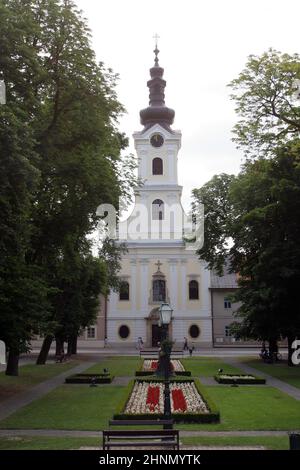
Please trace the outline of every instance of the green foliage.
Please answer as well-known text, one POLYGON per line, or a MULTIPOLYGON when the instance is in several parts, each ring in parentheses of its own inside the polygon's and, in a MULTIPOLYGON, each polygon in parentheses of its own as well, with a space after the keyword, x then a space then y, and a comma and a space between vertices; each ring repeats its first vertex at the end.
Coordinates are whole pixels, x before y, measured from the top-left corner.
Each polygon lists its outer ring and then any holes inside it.
POLYGON ((192 193, 193 197, 193 202, 192 206, 194 211, 197 205, 203 204, 205 213, 204 220, 205 234, 203 248, 199 251, 199 255, 207 261, 210 269, 214 268, 221 274, 223 270, 224 263, 224 259, 227 254, 228 245, 231 235, 231 228, 229 222, 231 220, 233 208, 232 203, 228 196, 231 183, 235 180, 235 175, 220 174, 215 176, 207 183, 198 189, 194 189, 192 193))
POLYGON ((299 246, 300 226, 300 146, 298 141, 293 141, 285 146, 277 149, 273 158, 247 162, 238 177, 234 178, 223 193, 224 200, 219 197, 220 189, 216 178, 199 190, 194 194, 205 194, 207 185, 216 196, 206 200, 206 242, 199 255, 208 262, 210 266, 220 272, 220 267, 229 260, 231 270, 239 273, 239 288, 234 296, 234 300, 242 303, 237 312, 238 321, 232 325, 232 334, 242 338, 265 339, 284 337, 295 337, 300 331, 300 319, 297 306, 297 291, 300 279, 300 250, 299 246), (218 215, 225 205, 230 208, 229 213, 219 220, 218 215), (221 234, 222 243, 220 249, 216 238, 221 234), (231 243, 226 245, 225 241, 230 235, 231 243))
POLYGON ((300 106, 293 100, 296 89, 296 81, 300 79, 300 58, 299 54, 287 55, 271 49, 260 56, 250 55, 246 66, 237 79, 233 80, 229 85, 233 91, 231 98, 236 102, 236 110, 240 119, 234 128, 234 140, 240 148, 244 149, 246 155, 252 157, 265 156, 276 147, 286 143, 298 135, 300 130, 300 106))
POLYGON ((116 274, 122 249, 105 242, 99 252, 99 260, 92 258, 92 243, 87 240, 98 226, 97 207, 102 203, 112 203, 119 211, 119 197, 129 199, 131 188, 137 183, 133 173, 135 162, 132 156, 121 155, 127 144, 127 138, 118 130, 118 118, 124 110, 117 98, 115 89, 117 76, 102 63, 98 63, 90 44, 90 32, 75 3, 70 0, 0 0, 0 78, 6 82, 7 104, 0 107, 0 144, 1 162, 0 187, 1 231, 0 300, 2 315, 1 330, 8 346, 14 337, 14 348, 27 348, 32 335, 38 331, 62 336, 77 335, 80 329, 94 321, 100 293, 106 294, 109 287, 117 285, 116 274))

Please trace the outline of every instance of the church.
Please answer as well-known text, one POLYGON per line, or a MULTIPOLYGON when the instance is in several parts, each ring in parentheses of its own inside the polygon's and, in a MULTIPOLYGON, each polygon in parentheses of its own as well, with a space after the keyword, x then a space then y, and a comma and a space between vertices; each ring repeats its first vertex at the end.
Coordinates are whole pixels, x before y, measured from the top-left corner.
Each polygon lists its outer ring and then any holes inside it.
POLYGON ((143 129, 132 134, 138 159, 138 175, 142 183, 135 196, 135 206, 129 218, 119 227, 119 239, 126 243, 128 251, 122 258, 122 268, 120 272, 121 285, 120 292, 111 292, 106 307, 106 334, 108 345, 129 346, 135 345, 140 337, 146 347, 155 347, 160 340, 159 317, 159 308, 162 302, 168 303, 174 312, 169 327, 169 336, 176 344, 181 345, 185 338, 196 346, 212 346, 212 327, 210 293, 210 274, 204 262, 199 260, 195 252, 184 239, 182 222, 185 215, 181 203, 182 188, 178 183, 177 162, 180 157, 181 139, 181 132, 172 128, 175 112, 165 104, 165 90, 164 69, 159 65, 158 50, 156 45, 154 66, 150 70, 150 79, 147 84, 150 92, 149 106, 140 112, 140 119, 143 129))
MULTIPOLYGON (((182 347, 185 339, 196 348, 256 346, 256 342, 236 340, 230 333, 230 324, 235 320, 234 313, 239 305, 231 302, 230 297, 238 287, 237 275, 229 272, 226 266, 222 277, 207 269, 206 263, 197 256, 195 244, 191 242, 195 232, 191 231, 181 204, 182 187, 178 183, 177 161, 180 157, 181 132, 172 128, 176 112, 165 105, 165 89, 164 70, 159 64, 158 56, 159 52, 156 45, 154 66, 150 70, 150 79, 147 83, 150 93, 149 106, 140 112, 140 119, 143 129, 133 134, 138 161, 138 175, 142 183, 136 192, 134 209, 126 221, 119 224, 117 240, 126 244, 127 251, 123 256, 119 274, 121 284, 119 293, 112 291, 107 298, 102 298, 96 323, 85 329, 79 337, 78 347, 89 350, 106 347, 129 348, 136 347, 141 338, 145 348, 157 347, 160 337, 159 308, 162 303, 168 303, 173 311, 172 320, 169 326, 169 338, 173 340, 176 347, 182 347)), ((42 337, 33 342, 33 346, 40 348, 42 337)))

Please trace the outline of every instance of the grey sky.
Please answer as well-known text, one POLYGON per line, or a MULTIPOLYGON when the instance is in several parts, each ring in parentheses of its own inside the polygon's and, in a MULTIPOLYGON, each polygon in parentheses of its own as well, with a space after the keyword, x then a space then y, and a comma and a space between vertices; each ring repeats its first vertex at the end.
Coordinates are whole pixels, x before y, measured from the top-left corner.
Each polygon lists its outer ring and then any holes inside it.
MULTIPOLYGON (((154 33, 159 33, 160 65, 165 68, 166 90, 166 104, 176 110, 174 129, 181 129, 183 136, 182 147, 179 157, 179 182, 184 186, 183 203, 187 208, 192 188, 200 186, 218 172, 237 173, 242 159, 242 153, 237 151, 231 140, 231 129, 236 121, 233 104, 229 99, 229 89, 225 86, 241 72, 249 54, 261 54, 270 47, 289 53, 299 52, 299 30, 300 0, 217 0, 213 1, 193 0, 77 0, 78 6, 82 9, 92 31, 94 48, 98 58, 120 75, 118 90, 119 99, 127 109, 127 113, 121 121, 121 128, 130 138, 134 131, 142 129, 139 123, 139 110, 148 105, 148 90, 145 84, 149 78, 149 68, 153 65, 154 33)), ((133 151, 132 138, 129 150, 133 151)))

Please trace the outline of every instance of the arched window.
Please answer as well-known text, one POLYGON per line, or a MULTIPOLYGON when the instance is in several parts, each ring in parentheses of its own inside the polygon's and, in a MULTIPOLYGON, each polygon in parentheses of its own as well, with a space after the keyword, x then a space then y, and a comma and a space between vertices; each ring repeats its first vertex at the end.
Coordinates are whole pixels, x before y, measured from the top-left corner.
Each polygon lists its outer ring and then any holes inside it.
POLYGON ((129 300, 129 283, 126 281, 122 281, 120 286, 119 295, 119 300, 129 300))
POLYGON ((158 158, 154 158, 152 162, 152 174, 155 175, 163 175, 163 161, 162 159, 157 157, 158 158))
POLYGON ((153 201, 152 206, 152 219, 155 220, 163 220, 164 218, 164 203, 162 200, 158 199, 157 199, 153 201))
POLYGON ((198 281, 195 280, 191 280, 189 283, 189 299, 192 300, 198 300, 199 298, 199 286, 198 281))
POLYGON ((166 284, 165 280, 161 279, 156 279, 154 280, 153 281, 153 301, 156 302, 165 302, 166 298, 166 284))

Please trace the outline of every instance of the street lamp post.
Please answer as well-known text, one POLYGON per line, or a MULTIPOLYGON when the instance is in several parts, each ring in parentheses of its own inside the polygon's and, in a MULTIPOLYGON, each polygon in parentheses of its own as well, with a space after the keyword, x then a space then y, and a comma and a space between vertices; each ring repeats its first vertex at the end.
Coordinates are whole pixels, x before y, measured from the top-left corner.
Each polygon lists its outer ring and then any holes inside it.
MULTIPOLYGON (((162 354, 160 358, 160 369, 163 374, 164 378, 164 420, 171 420, 171 411, 170 388, 170 369, 171 371, 170 357, 172 346, 170 342, 168 342, 168 328, 172 318, 173 311, 169 304, 165 303, 162 303, 159 310, 160 314, 160 322, 162 330, 161 341, 162 354)), ((168 425, 164 424, 164 429, 171 429, 173 428, 172 424, 168 425)))

